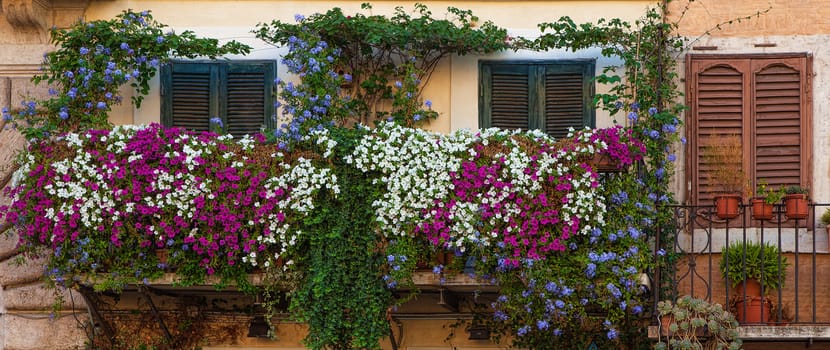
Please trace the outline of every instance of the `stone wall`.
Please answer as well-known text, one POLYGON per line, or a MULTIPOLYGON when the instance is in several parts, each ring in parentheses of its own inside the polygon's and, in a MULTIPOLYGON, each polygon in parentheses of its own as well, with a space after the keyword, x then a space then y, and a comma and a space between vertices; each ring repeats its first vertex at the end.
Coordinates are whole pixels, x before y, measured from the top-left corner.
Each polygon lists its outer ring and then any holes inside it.
MULTIPOLYGON (((87 321, 85 304, 78 293, 61 292, 45 287, 42 281, 43 267, 42 260, 22 259, 16 247, 18 237, 10 227, 0 220, 0 249, 0 350, 47 349, 73 349, 82 347, 85 337, 78 325, 87 321), (63 297, 62 312, 58 315, 52 314, 52 307, 56 299, 56 293, 63 297)), ((14 169, 15 157, 25 144, 24 137, 10 126, 0 121, 0 188, 7 187, 10 176, 14 169)), ((0 77, 0 108, 17 106, 25 95, 42 93, 41 89, 35 88, 26 77, 0 77)), ((0 191, 0 205, 7 205, 11 199, 0 191)))

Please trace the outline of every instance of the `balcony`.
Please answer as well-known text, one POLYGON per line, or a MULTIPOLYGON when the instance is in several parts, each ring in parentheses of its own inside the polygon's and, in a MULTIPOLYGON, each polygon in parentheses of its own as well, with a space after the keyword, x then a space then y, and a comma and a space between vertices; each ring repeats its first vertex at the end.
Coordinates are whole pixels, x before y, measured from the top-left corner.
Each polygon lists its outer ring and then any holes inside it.
MULTIPOLYGON (((817 220, 830 204, 811 203, 808 207, 808 214, 806 219, 792 219, 787 217, 783 205, 775 205, 771 219, 757 220, 752 217, 750 205, 742 205, 737 216, 731 219, 721 219, 715 215, 714 206, 673 206, 666 209, 672 211, 673 223, 660 229, 661 239, 655 243, 666 252, 673 253, 676 258, 669 267, 655 268, 654 279, 662 281, 661 293, 654 293, 654 304, 663 299, 672 299, 684 295, 689 295, 728 307, 742 325, 739 332, 744 341, 760 340, 791 341, 808 343, 830 341, 830 299, 826 296, 830 288, 830 255, 828 251, 828 229, 817 220), (740 265, 747 255, 746 250, 739 252, 736 259, 725 258, 724 248, 734 244, 764 242, 776 248, 770 263, 772 269, 780 269, 786 272, 778 281, 765 281, 781 287, 767 288, 765 295, 769 308, 760 307, 762 322, 749 322, 745 313, 738 312, 736 300, 746 300, 741 283, 734 285, 727 282, 733 276, 722 276, 720 267, 722 263, 740 265)), ((650 327, 649 336, 657 337, 657 327, 650 327)), ((762 274, 760 283, 765 285, 763 278, 771 278, 762 274)))

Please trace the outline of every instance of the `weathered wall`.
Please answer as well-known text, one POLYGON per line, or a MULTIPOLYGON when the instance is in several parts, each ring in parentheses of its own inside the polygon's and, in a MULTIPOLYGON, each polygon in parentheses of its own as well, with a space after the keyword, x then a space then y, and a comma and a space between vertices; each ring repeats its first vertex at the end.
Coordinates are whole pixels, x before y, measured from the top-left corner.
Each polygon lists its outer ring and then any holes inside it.
POLYGON ((830 33, 830 0, 749 0, 733 1, 711 0, 676 0, 669 3, 670 16, 669 21, 679 23, 679 33, 685 36, 694 37, 706 34, 715 37, 760 37, 770 35, 808 35, 830 33), (716 27, 720 24, 720 29, 716 27))

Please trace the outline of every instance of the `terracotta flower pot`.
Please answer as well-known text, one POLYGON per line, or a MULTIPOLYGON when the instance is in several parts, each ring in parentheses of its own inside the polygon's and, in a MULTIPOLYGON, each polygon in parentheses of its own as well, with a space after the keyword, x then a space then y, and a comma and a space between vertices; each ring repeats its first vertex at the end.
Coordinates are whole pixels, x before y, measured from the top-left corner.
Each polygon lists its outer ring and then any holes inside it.
POLYGON ((790 219, 803 219, 807 218, 808 214, 808 205, 807 196, 804 194, 789 194, 784 197, 785 211, 786 209, 786 216, 790 219))
POLYGON ((751 200, 752 208, 752 215, 754 219, 759 220, 770 220, 773 216, 774 204, 766 203, 764 198, 754 198, 751 200))
POLYGON ((735 316, 739 323, 744 324, 764 324, 770 321, 772 312, 771 304, 768 299, 761 297, 748 297, 744 299, 740 298, 735 302, 736 314, 735 316))
POLYGON ((716 216, 722 219, 732 219, 738 216, 739 212, 741 196, 732 194, 730 195, 721 195, 715 198, 715 212, 716 216))
POLYGON ((760 297, 762 294, 761 285, 759 281, 754 279, 748 279, 739 283, 735 287, 735 295, 742 298, 745 297, 760 297))

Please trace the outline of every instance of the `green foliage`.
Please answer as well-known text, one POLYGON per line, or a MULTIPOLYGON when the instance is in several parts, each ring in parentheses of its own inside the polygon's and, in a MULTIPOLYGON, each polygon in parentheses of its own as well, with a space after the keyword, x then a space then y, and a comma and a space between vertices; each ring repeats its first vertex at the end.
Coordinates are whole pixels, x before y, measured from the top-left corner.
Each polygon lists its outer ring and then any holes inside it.
POLYGON ((829 208, 824 211, 820 218, 820 222, 824 225, 830 225, 830 208, 829 208))
MULTIPOLYGON (((307 347, 315 349, 380 349, 378 341, 388 335, 389 325, 386 319, 387 308, 393 303, 392 295, 378 276, 385 261, 380 238, 374 231, 372 202, 378 191, 359 170, 338 162, 334 168, 341 185, 341 193, 336 196, 332 193, 324 194, 320 201, 326 204, 307 219, 304 228, 309 234, 302 236, 308 238, 299 243, 299 250, 307 253, 297 255, 294 268, 302 274, 298 289, 292 292, 290 311, 296 319, 309 325, 309 336, 304 340, 307 347)), ((336 149, 334 159, 342 159, 348 149, 349 142, 344 142, 336 149)), ((344 131, 337 139, 355 135, 344 131)))
POLYGON ((139 107, 144 97, 149 91, 149 81, 155 74, 159 65, 172 57, 208 57, 213 58, 227 54, 245 54, 251 48, 234 40, 220 46, 217 39, 198 38, 192 31, 185 31, 180 34, 171 31, 165 32, 166 25, 156 22, 148 10, 140 13, 127 10, 110 20, 100 20, 89 22, 80 22, 69 28, 64 29, 52 28, 51 41, 58 49, 45 55, 43 73, 32 78, 35 83, 46 82, 52 87, 50 99, 28 104, 18 115, 17 120, 22 132, 29 138, 45 137, 52 133, 110 127, 108 115, 113 105, 120 104, 122 100, 119 89, 123 85, 129 83, 137 93, 131 101, 139 107))
POLYGON ((739 324, 731 314, 723 309, 720 304, 710 304, 704 300, 691 297, 687 295, 680 298, 674 303, 667 301, 659 301, 658 308, 661 334, 654 349, 727 349, 734 350, 741 349, 742 342, 738 337, 737 328, 739 324))
POLYGON ((785 194, 805 194, 805 195, 809 193, 809 189, 805 187, 802 187, 798 185, 792 185, 784 188, 783 189, 783 190, 785 194))
MULTIPOLYGON (((352 111, 348 117, 367 125, 377 119, 389 119, 399 120, 419 114, 424 121, 436 118, 437 114, 428 105, 424 108, 421 91, 439 62, 450 55, 483 54, 509 49, 506 30, 488 21, 480 24, 471 11, 448 7, 449 20, 433 18, 430 10, 424 4, 416 4, 413 16, 402 7, 397 7, 392 17, 359 14, 345 15, 340 8, 334 8, 324 13, 311 15, 307 18, 297 14, 295 24, 274 21, 269 24, 260 23, 255 31, 258 38, 275 44, 286 45, 298 39, 309 42, 323 41, 340 52, 335 57, 335 73, 349 76, 342 88, 341 95, 350 97, 352 111)), ((371 5, 364 4, 362 9, 371 10, 371 5)))
POLYGON ((724 249, 722 253, 723 257, 719 265, 722 277, 735 286, 747 279, 753 279, 759 281, 762 285, 765 294, 783 287, 786 277, 786 270, 789 264, 786 257, 782 255, 777 247, 769 243, 745 242, 734 242, 724 249))
POLYGON ((784 197, 788 193, 786 193, 784 188, 780 188, 777 190, 772 189, 764 179, 759 181, 756 192, 756 197, 763 199, 765 203, 769 204, 773 204, 780 203, 784 197))

